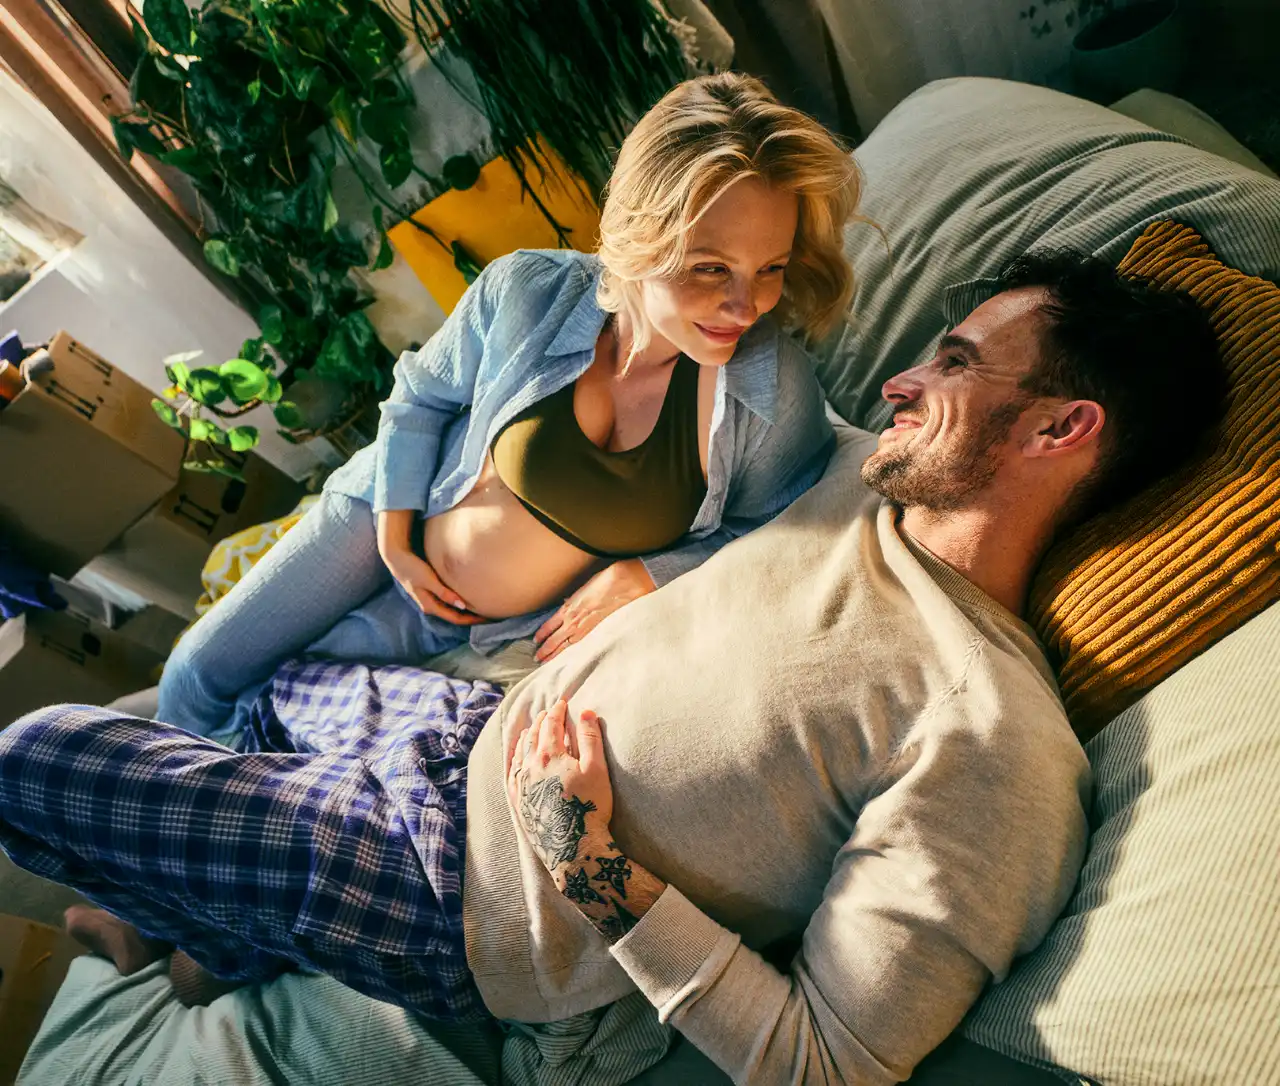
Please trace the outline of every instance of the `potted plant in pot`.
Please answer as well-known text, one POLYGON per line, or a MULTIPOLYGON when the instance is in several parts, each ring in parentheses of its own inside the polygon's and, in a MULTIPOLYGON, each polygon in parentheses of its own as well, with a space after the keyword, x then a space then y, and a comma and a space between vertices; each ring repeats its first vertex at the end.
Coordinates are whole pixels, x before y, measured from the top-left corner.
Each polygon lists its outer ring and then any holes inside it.
POLYGON ((1137 0, 1126 4, 1109 4, 1097 17, 1086 22, 1072 42, 1071 71, 1079 93, 1096 100, 1110 103, 1144 86, 1163 91, 1174 91, 1186 67, 1188 57, 1185 6, 1180 0, 1137 0))
POLYGON ((245 342, 234 361, 185 373, 186 359, 169 360, 172 399, 161 401, 192 441, 207 448, 193 463, 224 464, 222 437, 247 428, 223 429, 207 416, 241 415, 260 402, 273 403, 283 432, 304 437, 343 423, 390 390, 392 358, 364 312, 373 299, 362 273, 389 267, 394 256, 383 226, 383 211, 402 217, 392 192, 416 176, 432 187, 444 187, 417 167, 408 146, 407 117, 414 101, 396 63, 407 36, 378 0, 296 0, 263 6, 254 0, 208 0, 193 12, 180 0, 148 0, 144 18, 132 21, 141 57, 131 79, 132 111, 112 121, 121 152, 127 159, 137 150, 186 175, 195 192, 203 229, 205 259, 220 272, 238 279, 257 302, 260 336, 245 342), (341 223, 331 187, 336 162, 348 163, 374 209, 369 222, 341 223), (376 164, 371 167, 355 150, 361 140, 376 164), (267 378, 262 389, 251 370, 267 378))
POLYGON ((293 422, 294 405, 282 400, 283 386, 271 370, 275 367, 243 358, 232 359, 216 367, 191 368, 189 364, 197 359, 203 352, 191 351, 165 358, 165 371, 171 385, 151 404, 160 418, 184 436, 187 442, 183 470, 220 474, 243 480, 240 469, 241 455, 257 446, 261 437, 256 427, 240 424, 228 427, 223 425, 265 404, 276 405, 277 419, 286 424, 293 422))

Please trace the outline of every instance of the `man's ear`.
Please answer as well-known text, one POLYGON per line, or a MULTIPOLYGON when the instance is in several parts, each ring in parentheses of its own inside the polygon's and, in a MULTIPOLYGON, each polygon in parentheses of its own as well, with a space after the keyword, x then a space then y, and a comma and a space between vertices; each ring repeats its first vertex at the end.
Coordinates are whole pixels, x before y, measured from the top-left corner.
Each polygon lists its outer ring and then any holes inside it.
POLYGON ((1099 440, 1105 423, 1105 410, 1096 401, 1076 400, 1045 409, 1036 428, 1027 439, 1025 450, 1029 456, 1050 456, 1072 451, 1078 451, 1099 440))

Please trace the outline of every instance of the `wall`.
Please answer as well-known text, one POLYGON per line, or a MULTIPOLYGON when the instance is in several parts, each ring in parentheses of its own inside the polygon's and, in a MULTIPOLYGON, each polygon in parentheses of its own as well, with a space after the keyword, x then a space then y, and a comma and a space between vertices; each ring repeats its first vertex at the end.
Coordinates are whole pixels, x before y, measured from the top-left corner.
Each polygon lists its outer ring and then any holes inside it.
MULTIPOLYGON (((0 309, 0 329, 18 331, 26 342, 42 342, 63 328, 141 383, 157 391, 167 385, 161 359, 179 351, 201 349, 210 363, 236 356, 241 341, 257 333, 254 323, 188 262, 45 109, 5 74, 0 72, 0 173, 31 205, 79 230, 85 240, 53 261, 0 309)), ((257 425, 263 435, 262 454, 291 474, 302 474, 316 464, 313 455, 278 438, 271 414, 262 409, 244 420, 257 425)))
MULTIPOLYGON (((0 174, 40 211, 77 229, 85 240, 52 260, 21 291, 0 307, 0 335, 16 329, 26 342, 43 342, 63 328, 148 388, 158 391, 167 385, 162 360, 169 354, 198 349, 205 351, 202 361, 213 364, 235 356, 243 339, 258 335, 253 319, 225 296, 173 246, 47 111, 4 73, 0 71, 0 174)), ((369 314, 383 339, 394 352, 428 339, 444 316, 402 259, 368 278, 379 299, 369 314)), ((321 462, 315 450, 283 441, 268 409, 259 409, 242 420, 259 427, 263 439, 258 451, 271 462, 299 479, 321 462)))

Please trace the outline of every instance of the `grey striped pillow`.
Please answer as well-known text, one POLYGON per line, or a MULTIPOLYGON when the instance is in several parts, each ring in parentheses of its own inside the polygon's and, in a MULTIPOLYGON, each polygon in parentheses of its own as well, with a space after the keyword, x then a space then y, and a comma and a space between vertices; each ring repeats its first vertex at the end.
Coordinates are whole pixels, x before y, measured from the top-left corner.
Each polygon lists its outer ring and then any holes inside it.
POLYGON ((1065 1066, 1112 1086, 1188 1086, 1236 1083, 1251 1086, 1280 1082, 1280 807, 1280 605, 1275 605, 1188 664, 1108 725, 1086 748, 1096 775, 1091 846, 1075 895, 1043 944, 982 1000, 963 1026, 966 1037, 1016 1058, 1065 1066))

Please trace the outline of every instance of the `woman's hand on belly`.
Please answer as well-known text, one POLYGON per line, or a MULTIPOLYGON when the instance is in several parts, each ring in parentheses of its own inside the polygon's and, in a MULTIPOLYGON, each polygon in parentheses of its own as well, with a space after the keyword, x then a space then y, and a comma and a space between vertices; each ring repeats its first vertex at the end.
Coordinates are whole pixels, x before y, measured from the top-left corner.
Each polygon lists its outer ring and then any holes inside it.
POLYGON ((426 614, 430 614, 457 625, 472 625, 485 621, 483 617, 469 612, 460 596, 444 584, 429 563, 407 549, 389 549, 382 557, 393 577, 426 614))
POLYGON ((656 587, 643 562, 638 559, 627 559, 614 562, 595 575, 565 600, 564 604, 533 635, 537 646, 536 658, 540 663, 552 659, 568 646, 581 640, 606 617, 632 601, 654 591, 656 587))

